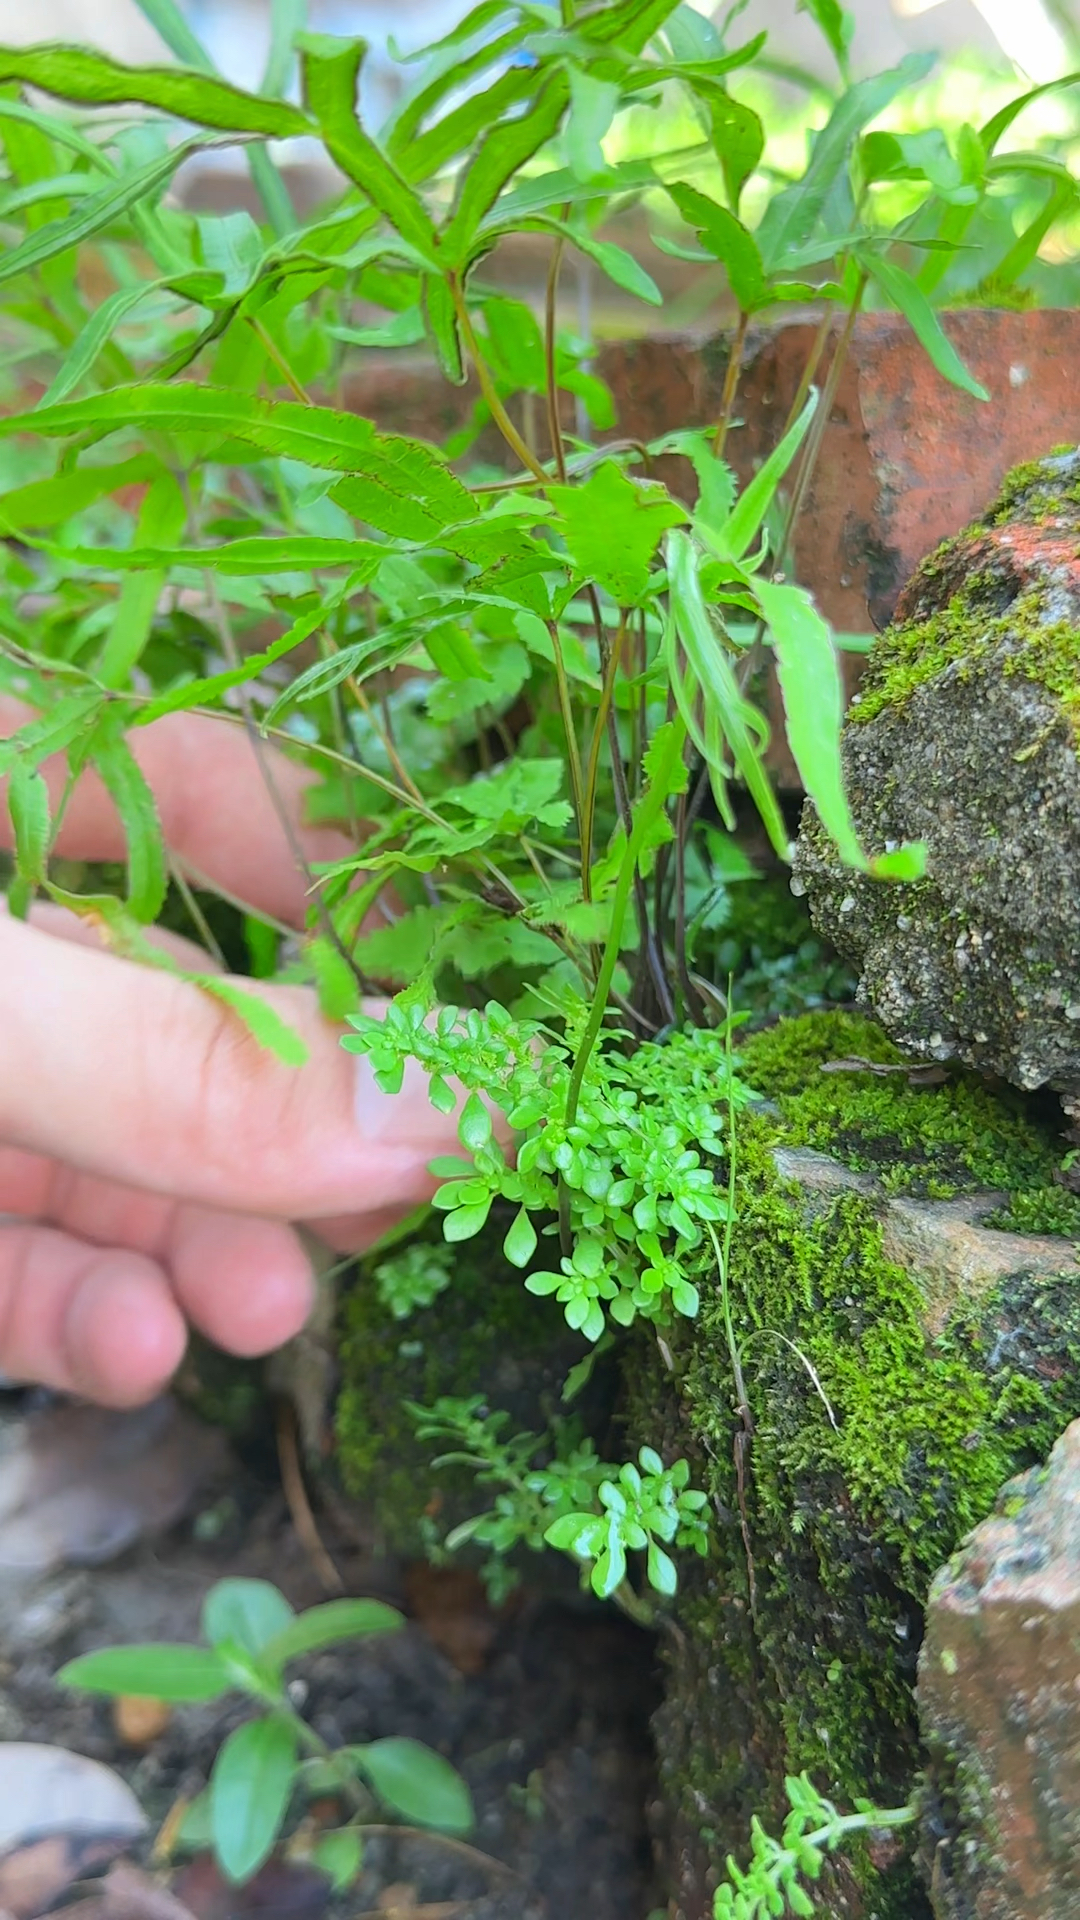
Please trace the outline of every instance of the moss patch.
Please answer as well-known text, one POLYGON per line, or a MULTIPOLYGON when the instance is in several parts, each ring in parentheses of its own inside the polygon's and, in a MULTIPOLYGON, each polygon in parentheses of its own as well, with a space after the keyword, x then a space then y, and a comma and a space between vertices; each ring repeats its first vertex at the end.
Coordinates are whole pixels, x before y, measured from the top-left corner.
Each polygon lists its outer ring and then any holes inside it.
MULTIPOLYGON (((1053 1184, 1063 1146, 1050 1127, 1035 1122, 1021 1096, 991 1092, 978 1075, 960 1074, 939 1086, 913 1086, 903 1071, 880 1077, 869 1072, 821 1071, 828 1063, 857 1059, 888 1066, 901 1066, 904 1057, 872 1019, 841 1012, 822 1012, 783 1022, 740 1043, 744 1078, 777 1106, 785 1145, 810 1147, 830 1154, 853 1169, 876 1172, 887 1190, 941 1199, 972 1188, 1000 1189, 1022 1199, 1033 1219, 1034 1195, 1050 1209, 1069 1197, 1053 1184)), ((1080 1219, 1080 1207, 1068 1217, 1080 1219)))
POLYGON ((1080 631, 1067 621, 1045 622, 1045 590, 1041 587, 1017 597, 1007 613, 988 619, 978 600, 976 575, 970 587, 954 594, 943 610, 889 629, 874 646, 870 668, 850 713, 853 724, 865 724, 887 707, 902 707, 918 687, 953 666, 968 674, 993 657, 1006 677, 1021 676, 1053 694, 1073 731, 1080 727, 1080 631))
POLYGON ((1074 732, 1080 727, 1080 632, 1072 620, 1049 618, 1047 581, 1025 586, 1025 555, 1038 559, 1037 535, 1017 533, 1014 553, 987 536, 1004 525, 1057 533, 1063 538, 1080 531, 1080 455, 1066 448, 1049 458, 1020 465, 1006 477, 1000 493, 982 520, 943 544, 923 564, 903 596, 911 615, 893 626, 876 642, 850 716, 853 724, 866 724, 887 706, 902 707, 916 688, 950 668, 966 676, 990 658, 1005 676, 1021 676, 1051 693, 1074 732))
POLYGON ((383 1545, 400 1552, 422 1555, 451 1525, 484 1507, 485 1495, 469 1469, 432 1470, 432 1443, 418 1443, 405 1401, 426 1405, 443 1395, 463 1397, 483 1392, 511 1412, 518 1430, 538 1430, 551 1412, 563 1411, 558 1394, 567 1369, 580 1355, 581 1341, 567 1331, 559 1312, 545 1312, 506 1261, 500 1246, 509 1221, 493 1221, 483 1236, 459 1246, 451 1286, 429 1306, 400 1321, 381 1302, 366 1266, 342 1302, 339 1358, 342 1382, 334 1415, 338 1469, 346 1491, 365 1502, 383 1545))
MULTIPOLYGON (((922 1762, 912 1696, 923 1606, 932 1576, 966 1532, 990 1511, 1003 1481, 1042 1458, 1080 1404, 1080 1283, 1074 1275, 1038 1279, 1019 1271, 977 1302, 962 1302, 937 1338, 928 1332, 927 1291, 920 1276, 886 1258, 873 1197, 844 1192, 821 1206, 776 1173, 774 1148, 805 1144, 930 1185, 945 1167, 950 1190, 1000 1183, 1046 1197, 1054 1146, 1018 1102, 997 1100, 972 1080, 920 1091, 901 1076, 814 1075, 823 1059, 855 1055, 890 1064, 896 1053, 870 1021, 819 1013, 752 1037, 742 1045, 746 1074, 773 1103, 741 1116, 738 1145, 738 1211, 729 1278, 730 1306, 754 1422, 741 1497, 734 1450, 738 1428, 720 1284, 703 1282, 700 1319, 681 1342, 678 1418, 683 1431, 670 1433, 671 1384, 643 1342, 632 1384, 635 1433, 662 1432, 666 1405, 671 1443, 693 1452, 719 1518, 714 1557, 681 1602, 669 1697, 658 1731, 665 1791, 683 1810, 684 1829, 707 1827, 713 1856, 744 1849, 750 1813, 776 1819, 783 1772, 804 1769, 845 1804, 866 1793, 888 1804, 907 1798, 922 1762), (744 1508, 750 1560, 739 1521, 744 1508)), ((908 1850, 865 1853, 825 1888, 822 1914, 907 1920, 930 1915, 908 1850)))

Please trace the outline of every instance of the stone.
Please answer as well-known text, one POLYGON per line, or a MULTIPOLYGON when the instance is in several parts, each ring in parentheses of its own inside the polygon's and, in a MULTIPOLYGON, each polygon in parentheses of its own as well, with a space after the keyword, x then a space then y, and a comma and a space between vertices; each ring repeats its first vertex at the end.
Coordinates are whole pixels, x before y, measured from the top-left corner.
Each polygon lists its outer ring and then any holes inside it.
POLYGON ((919 1721, 931 1755, 922 1829, 937 1920, 1072 1920, 1080 1910, 1080 1421, 1074 1421, 1055 1446, 1045 1469, 1034 1469, 1004 1489, 995 1513, 981 1524, 937 1578, 930 1593, 918 1681, 919 1721))
MULTIPOLYGON (((992 1509, 1002 1484, 1043 1460, 1069 1420, 1080 1416, 1080 1199, 1053 1182, 1061 1156, 1060 1122, 1010 1089, 993 1092, 974 1075, 955 1073, 932 1085, 913 1083, 881 1028, 857 1013, 815 1012, 739 1038, 740 1075, 762 1098, 741 1110, 736 1145, 736 1213, 726 1288, 706 1269, 698 1318, 667 1333, 673 1372, 644 1335, 627 1360, 628 1438, 689 1459, 714 1521, 710 1559, 681 1564, 671 1630, 662 1639, 667 1697, 655 1723, 661 1807, 655 1824, 679 1916, 707 1920, 717 1872, 728 1852, 745 1861, 754 1813, 775 1833, 783 1818, 783 1775, 803 1770, 846 1811, 863 1795, 886 1807, 906 1803, 925 1763, 913 1698, 924 1608, 938 1568, 992 1509), (750 1418, 740 1416, 731 1348, 735 1346, 750 1418)), ((828 1865, 815 1903, 821 1920, 930 1920, 931 1908, 909 1835, 879 1836, 828 1865)))
POLYGON ((1073 1100, 1080 1096, 1080 934, 1076 914, 1080 855, 1080 452, 1064 452, 1017 471, 980 521, 932 554, 902 594, 894 625, 879 643, 843 732, 843 760, 852 809, 863 843, 872 854, 908 840, 926 842, 927 875, 919 882, 892 887, 842 866, 808 803, 797 847, 794 885, 806 892, 815 926, 858 969, 859 995, 906 1054, 927 1061, 955 1060, 1029 1090, 1049 1085, 1073 1100))

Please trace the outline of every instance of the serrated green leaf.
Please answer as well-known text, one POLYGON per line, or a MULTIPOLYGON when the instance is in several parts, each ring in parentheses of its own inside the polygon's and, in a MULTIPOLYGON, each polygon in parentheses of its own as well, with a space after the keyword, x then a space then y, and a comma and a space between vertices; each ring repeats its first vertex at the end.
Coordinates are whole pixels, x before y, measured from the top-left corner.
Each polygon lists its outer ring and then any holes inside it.
POLYGON ((27 722, 12 735, 0 741, 0 771, 7 771, 20 759, 26 766, 36 766, 52 754, 62 752, 89 730, 104 703, 104 696, 98 688, 81 688, 56 701, 49 711, 27 722))
POLYGON ((467 376, 456 310, 447 282, 440 274, 427 274, 422 279, 421 307, 427 336, 445 377, 455 386, 465 385, 467 376))
POLYGON ((306 947, 306 956, 313 972, 320 1009, 326 1019, 338 1024, 350 1014, 360 1011, 360 989, 356 975, 344 954, 324 935, 320 935, 306 947))
POLYGON ((234 1011, 258 1043, 287 1066, 301 1067, 308 1059, 308 1048, 300 1036, 270 1004, 227 977, 211 974, 190 974, 185 977, 234 1011))
POLYGON ((880 255, 866 249, 860 253, 862 264, 890 301, 906 318, 934 366, 948 381, 980 400, 988 402, 990 395, 986 388, 968 372, 944 330, 941 322, 918 283, 902 269, 880 255))
POLYGON ((360 573, 370 568, 372 573, 386 557, 387 547, 363 540, 348 540, 299 534, 279 536, 248 536, 203 547, 134 546, 126 549, 63 548, 63 557, 74 564, 95 567, 111 572, 138 572, 181 568, 208 570, 236 577, 251 576, 262 578, 282 573, 348 569, 360 573))
POLYGON ((212 1700, 231 1690, 234 1684, 223 1662, 214 1651, 186 1645, 155 1644, 112 1648, 84 1655, 65 1664, 56 1677, 60 1685, 95 1693, 114 1695, 138 1695, 175 1703, 212 1700))
MULTIPOLYGON (((163 570, 151 570, 123 582, 111 626, 97 665, 97 677, 104 686, 118 689, 126 684, 147 643, 165 578, 163 570)), ((170 472, 160 471, 148 488, 138 514, 135 532, 136 544, 168 546, 177 539, 186 521, 186 502, 178 484, 170 472)))
POLYGON ((411 1822, 448 1833, 464 1833, 471 1830, 475 1820, 469 1789, 457 1771, 440 1755, 415 1740, 393 1736, 348 1750, 381 1801, 411 1822))
POLYGON ((188 381, 139 384, 33 412, 0 418, 0 435, 27 431, 56 437, 89 432, 103 435, 125 429, 182 434, 197 433, 246 442, 268 455, 298 460, 314 467, 353 476, 332 488, 331 496, 348 511, 387 534, 427 541, 444 528, 472 519, 477 511, 472 495, 431 446, 423 442, 378 431, 370 421, 355 415, 289 401, 269 401, 188 381))
POLYGON ((276 1669, 297 1657, 346 1640, 397 1631, 404 1625, 403 1616, 395 1609, 375 1599, 346 1599, 333 1601, 308 1609, 262 1647, 260 1657, 276 1669))
POLYGON ((52 478, 31 482, 0 495, 0 531, 9 532, 46 528, 63 523, 106 494, 153 479, 161 470, 159 462, 150 454, 142 453, 129 460, 109 465, 76 467, 60 472, 52 478))
POLYGON ((755 235, 767 273, 784 272, 787 258, 793 250, 805 246, 848 159, 856 136, 901 92, 925 76, 937 57, 931 53, 912 53, 888 72, 858 82, 843 93, 824 128, 813 136, 809 161, 801 178, 772 199, 755 235))
POLYGON ((569 82, 564 72, 554 71, 544 80, 533 106, 525 113, 489 128, 461 182, 449 220, 442 232, 440 250, 446 266, 457 269, 466 262, 482 220, 494 205, 504 186, 556 132, 570 98, 569 82))
POLYGON ((665 531, 688 517, 660 484, 631 480, 613 460, 602 461, 583 485, 550 487, 547 492, 559 515, 559 525, 574 564, 583 577, 609 592, 621 608, 638 605, 648 591, 651 560, 665 531))
POLYGON ((125 835, 127 868, 127 910, 135 920, 146 925, 157 919, 168 888, 168 865, 161 825, 153 793, 118 726, 105 732, 94 746, 92 756, 94 767, 115 805, 125 835))
POLYGON ((305 102, 320 130, 328 152, 347 177, 361 189, 407 243, 434 265, 438 251, 435 229, 421 199, 358 122, 356 105, 360 71, 368 45, 361 39, 343 39, 321 34, 298 35, 305 102))
MULTIPOLYGON (((200 137, 177 145, 141 169, 124 176, 113 184, 82 200, 71 214, 39 226, 20 243, 6 250, 0 258, 0 284, 39 266, 83 242, 110 225, 122 214, 151 195, 168 181, 185 159, 206 143, 200 137)), ((4 78, 4 57, 7 50, 0 48, 0 79, 4 78)))
POLYGON ((752 314, 767 305, 772 297, 757 244, 750 232, 735 215, 686 183, 676 182, 669 186, 668 191, 686 222, 697 230, 704 245, 725 267, 732 292, 742 312, 752 314))
POLYGON ((210 1781, 210 1813, 215 1855, 224 1875, 236 1885, 252 1877, 271 1853, 292 1797, 297 1771, 296 1735, 293 1726, 282 1716, 272 1715, 243 1724, 227 1737, 215 1760, 210 1781))
POLYGON ((131 67, 81 46, 55 44, 24 48, 0 47, 0 81, 17 80, 61 99, 88 106, 142 104, 209 128, 281 138, 311 133, 311 124, 301 111, 287 103, 259 98, 209 74, 168 67, 131 67))
POLYGON ((248 1578, 229 1578, 216 1583, 207 1594, 202 1611, 202 1635, 213 1647, 224 1641, 234 1642, 250 1654, 258 1655, 270 1640, 287 1629, 296 1617, 292 1607, 276 1587, 264 1580, 248 1578))
POLYGON ((44 776, 17 759, 8 779, 7 802, 15 839, 15 861, 17 875, 30 889, 40 885, 45 875, 51 832, 51 820, 48 788, 44 776))
POLYGON ((732 212, 736 215, 743 188, 761 160, 765 144, 765 133, 760 117, 748 105, 723 92, 709 101, 712 146, 720 161, 732 212))

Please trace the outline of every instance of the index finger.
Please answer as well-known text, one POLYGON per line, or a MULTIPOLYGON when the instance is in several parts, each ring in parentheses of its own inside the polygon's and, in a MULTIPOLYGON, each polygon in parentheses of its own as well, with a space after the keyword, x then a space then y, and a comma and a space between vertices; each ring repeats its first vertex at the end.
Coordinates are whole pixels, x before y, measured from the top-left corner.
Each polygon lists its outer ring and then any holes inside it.
MULTIPOLYGON (((241 728, 209 716, 179 712, 132 731, 128 742, 155 796, 166 844, 180 863, 256 910, 299 927, 304 922, 308 888, 274 798, 308 863, 338 861, 357 851, 352 840, 334 828, 304 825, 303 798, 315 777, 268 744, 258 756, 249 735, 241 728), (275 792, 271 794, 260 762, 264 754, 275 792)), ((56 843, 56 853, 68 858, 97 861, 123 860, 126 840, 115 804, 92 769, 81 777, 68 803, 56 843)), ((9 696, 0 696, 0 738, 9 736, 33 716, 33 710, 9 696)), ((55 807, 67 778, 63 756, 56 756, 42 766, 55 807)), ((0 846, 13 844, 6 804, 0 807, 0 846)), ((0 780, 0 799, 6 800, 6 783, 0 780)))

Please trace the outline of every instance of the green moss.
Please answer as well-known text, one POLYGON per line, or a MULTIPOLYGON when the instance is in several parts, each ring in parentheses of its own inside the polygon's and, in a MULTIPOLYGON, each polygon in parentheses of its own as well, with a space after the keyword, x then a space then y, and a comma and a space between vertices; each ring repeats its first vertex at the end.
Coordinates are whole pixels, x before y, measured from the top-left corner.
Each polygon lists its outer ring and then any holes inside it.
POLYGON ((341 1382, 335 1413, 337 1466, 345 1489, 367 1505, 382 1543, 398 1551, 420 1554, 451 1525, 485 1505, 470 1469, 432 1470, 432 1444, 418 1443, 404 1401, 429 1404, 442 1395, 490 1394, 493 1404, 509 1409, 518 1429, 537 1430, 550 1410, 559 1411, 559 1389, 569 1365, 580 1356, 580 1342, 568 1333, 559 1314, 545 1312, 506 1261, 500 1247, 509 1220, 502 1218, 477 1239, 458 1247, 451 1288, 403 1322, 394 1318, 380 1300, 371 1272, 364 1269, 342 1302, 339 1347, 341 1382))
POLYGON ((1031 1119, 1020 1096, 991 1092, 978 1076, 962 1073, 937 1086, 913 1085, 903 1071, 882 1076, 856 1071, 821 1071, 826 1063, 858 1059, 889 1066, 901 1065, 904 1058, 873 1020, 843 1012, 817 1012, 747 1037, 740 1045, 744 1078, 777 1105, 786 1144, 827 1152, 854 1169, 875 1172, 888 1190, 939 1198, 976 1187, 1006 1190, 1012 1195, 1039 1195, 1050 1201, 1062 1194, 1052 1183, 1062 1150, 1052 1131, 1031 1119))
POLYGON ((1022 677, 1052 693, 1073 730, 1080 728, 1080 631, 1067 622, 1044 622, 1045 592, 1041 587, 1018 597, 1004 614, 991 617, 978 605, 976 575, 967 587, 953 595, 944 609, 889 629, 875 645, 869 670, 850 713, 853 723, 865 724, 887 707, 902 707, 917 688, 952 666, 971 674, 992 657, 1005 675, 1022 677))
POLYGON ((983 1225, 1015 1233, 1056 1236, 1068 1239, 1080 1239, 1080 1195, 1058 1187, 1014 1193, 1008 1205, 987 1215, 983 1225))
MULTIPOLYGON (((699 1321, 683 1339, 677 1404, 684 1429, 668 1441, 694 1453, 719 1518, 714 1557, 681 1602, 669 1700, 659 1734, 664 1789, 687 1810, 706 1808, 714 1854, 742 1847, 751 1812, 775 1819, 784 1773, 805 1768, 845 1805, 865 1794, 891 1805, 907 1798, 923 1763, 912 1697, 923 1607, 932 1577, 967 1532, 992 1510, 1003 1482, 1043 1458, 1065 1424, 1080 1412, 1080 1280, 1069 1272, 1045 1279, 1017 1272, 979 1300, 958 1299, 943 1321, 931 1281, 887 1258, 874 1197, 851 1192, 813 1201, 776 1171, 775 1148, 810 1144, 881 1170, 891 1163, 922 1184, 944 1170, 949 1187, 1023 1183, 1046 1200, 1055 1150, 1019 1101, 997 1100, 971 1080, 917 1090, 903 1076, 819 1075, 821 1060, 856 1055, 889 1065, 896 1053, 872 1023, 852 1015, 815 1014, 748 1038, 742 1048, 747 1075, 772 1102, 742 1114, 738 1138, 737 1217, 728 1282, 729 1302, 754 1425, 740 1488, 734 1448, 739 1431, 720 1283, 704 1281, 699 1321)), ((924 1920, 930 1909, 905 1842, 892 1857, 865 1853, 825 1891, 822 1913, 924 1920)), ((669 1381, 644 1344, 631 1383, 635 1434, 665 1430, 660 1409, 671 1404, 669 1381)))
POLYGON ((1067 621, 1047 621, 1044 585, 1017 595, 1015 576, 1005 559, 988 551, 985 531, 1004 524, 1074 530, 1080 527, 1080 457, 1068 447, 1047 459, 1025 463, 1011 472, 984 518, 941 546, 924 563, 915 580, 923 604, 910 619, 889 629, 876 643, 850 716, 855 724, 867 723, 886 707, 902 707, 916 688, 951 667, 967 676, 993 655, 996 667, 1005 674, 1022 676, 1053 693, 1074 732, 1080 725, 1080 632, 1067 621))

